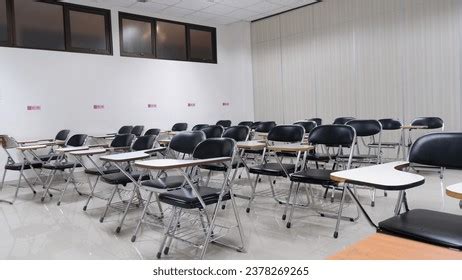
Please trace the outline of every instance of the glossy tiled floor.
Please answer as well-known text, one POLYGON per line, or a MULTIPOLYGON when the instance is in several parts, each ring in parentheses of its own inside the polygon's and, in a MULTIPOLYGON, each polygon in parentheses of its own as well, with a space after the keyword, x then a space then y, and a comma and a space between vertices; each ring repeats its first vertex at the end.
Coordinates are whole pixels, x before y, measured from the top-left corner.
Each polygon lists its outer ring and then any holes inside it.
MULTIPOLYGON (((86 199, 72 190, 68 191, 61 206, 56 206, 56 198, 40 203, 40 193, 33 197, 28 189, 24 188, 20 190, 20 195, 15 205, 0 204, 0 259, 154 259, 163 233, 159 228, 144 226, 136 242, 130 242, 139 212, 133 211, 119 235, 115 231, 120 214, 111 211, 103 224, 98 221, 103 210, 104 201, 95 199, 86 213, 81 210, 86 199)), ((342 222, 339 239, 332 238, 335 220, 319 217, 314 211, 305 209, 296 209, 292 229, 287 229, 281 218, 283 207, 270 198, 258 196, 253 210, 249 214, 245 213, 246 200, 237 200, 243 225, 247 246, 247 253, 241 253, 213 245, 209 247, 206 258, 211 259, 322 259, 374 232, 362 216, 357 223, 342 222)), ((443 195, 438 175, 431 173, 423 173, 427 179, 426 184, 410 191, 408 196, 411 208, 424 208, 462 214, 457 201, 443 195)), ((365 206, 375 221, 391 217, 397 194, 392 193, 386 198, 379 190, 375 209, 365 206)), ((188 259, 196 257, 197 250, 175 241, 168 258, 188 259)), ((462 172, 446 171, 445 185, 462 181, 462 172)), ((220 212, 220 220, 233 221, 231 206, 220 212)), ((13 196, 13 187, 7 186, 0 194, 1 199, 13 196)), ((360 190, 361 199, 367 206, 370 201, 366 190, 360 190)), ((287 189, 287 184, 279 179, 277 189, 283 190, 287 189)), ((355 208, 351 204, 344 213, 355 215, 355 208)), ((328 208, 334 208, 328 201, 317 200, 328 208)), ((237 192, 248 193, 248 187, 240 186, 237 192)), ((264 181, 259 185, 259 189, 265 189, 268 182, 264 181)), ((237 240, 237 235, 233 232, 228 239, 237 240)), ((85 192, 88 186, 81 183, 80 188, 85 192)), ((241 179, 238 183, 243 185, 247 182, 241 179)), ((100 188, 109 188, 102 184, 100 188)), ((318 189, 317 194, 322 194, 318 189)))

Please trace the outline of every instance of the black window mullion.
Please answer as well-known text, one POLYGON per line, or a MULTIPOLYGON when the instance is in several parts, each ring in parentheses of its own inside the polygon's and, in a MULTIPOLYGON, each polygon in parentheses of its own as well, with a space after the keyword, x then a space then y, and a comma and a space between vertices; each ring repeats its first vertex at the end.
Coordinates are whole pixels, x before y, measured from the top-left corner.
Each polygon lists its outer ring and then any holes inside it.
POLYGON ((157 42, 156 38, 157 34, 157 20, 155 19, 153 19, 151 25, 152 32, 151 33, 152 49, 152 53, 154 58, 157 58, 157 42))

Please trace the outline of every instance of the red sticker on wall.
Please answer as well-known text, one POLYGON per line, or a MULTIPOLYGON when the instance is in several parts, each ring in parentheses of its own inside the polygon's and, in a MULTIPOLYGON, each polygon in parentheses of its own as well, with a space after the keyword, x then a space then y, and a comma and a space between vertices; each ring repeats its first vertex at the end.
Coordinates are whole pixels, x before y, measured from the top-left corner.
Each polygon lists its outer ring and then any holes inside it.
POLYGON ((194 107, 197 105, 194 103, 188 103, 188 107, 194 107))
POLYGON ((27 108, 28 112, 29 111, 41 110, 41 106, 39 105, 28 105, 27 108))
POLYGON ((225 106, 230 106, 230 103, 228 102, 223 102, 222 105, 225 106))
POLYGON ((157 104, 148 104, 148 108, 157 108, 157 104))
POLYGON ((97 110, 101 110, 104 109, 104 105, 93 105, 93 109, 97 110))

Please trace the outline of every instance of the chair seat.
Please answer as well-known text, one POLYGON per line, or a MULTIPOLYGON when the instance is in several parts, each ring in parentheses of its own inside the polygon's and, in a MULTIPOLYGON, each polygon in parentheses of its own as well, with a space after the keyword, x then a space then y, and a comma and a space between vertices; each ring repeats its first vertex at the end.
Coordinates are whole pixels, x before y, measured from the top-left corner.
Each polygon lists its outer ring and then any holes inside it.
MULTIPOLYGON (((227 167, 222 164, 206 164, 208 165, 204 165, 198 166, 202 169, 213 171, 225 172, 227 171, 227 167)), ((238 163, 233 163, 232 168, 233 169, 239 168, 238 167, 238 163)), ((241 163, 239 163, 239 167, 243 167, 245 166, 241 163)))
POLYGON ((339 171, 337 170, 313 169, 308 169, 293 174, 292 173, 290 177, 291 181, 296 182, 312 184, 323 185, 336 185, 337 183, 330 178, 331 173, 339 171))
MULTIPOLYGON (((402 145, 400 144, 402 143, 394 142, 382 142, 381 145, 383 147, 394 147, 402 145)), ((377 143, 372 143, 367 146, 371 147, 377 147, 380 145, 377 143)))
POLYGON ((46 162, 50 161, 55 160, 58 158, 58 155, 54 154, 47 154, 45 155, 41 155, 37 157, 41 160, 41 161, 46 162))
MULTIPOLYGON (((249 170, 250 173, 255 174, 271 176, 286 177, 286 175, 281 166, 279 163, 266 163, 264 164, 258 165, 250 167, 249 170)), ((293 173, 295 170, 295 165, 293 164, 282 164, 282 165, 288 173, 293 173)))
MULTIPOLYGON (((102 181, 112 185, 124 185, 124 186, 132 182, 126 175, 121 172, 116 173, 108 174, 101 176, 102 181)), ((141 173, 137 171, 135 171, 130 173, 134 180, 138 181, 141 175, 141 173)), ((145 174, 141 179, 142 181, 149 180, 150 178, 148 174, 145 174)))
POLYGON ((59 170, 72 169, 76 164, 76 168, 81 167, 83 166, 79 163, 69 162, 51 162, 49 163, 43 164, 42 168, 47 169, 55 170, 59 170))
POLYGON ((244 154, 255 154, 262 155, 263 153, 263 149, 261 150, 246 150, 245 149, 244 154))
MULTIPOLYGON (((201 204, 191 187, 187 186, 185 187, 165 192, 159 195, 159 200, 164 203, 174 206, 187 209, 202 208, 201 204)), ((205 204, 208 205, 217 203, 221 190, 216 188, 204 187, 196 187, 205 204)), ((229 192, 223 197, 223 201, 229 200, 231 198, 229 192)))
POLYGON ((406 238, 446 247, 455 248, 462 251, 462 216, 446 213, 420 209, 415 209, 397 216, 395 216, 379 223, 379 231, 406 238))
MULTIPOLYGON (((103 174, 112 174, 120 172, 120 170, 116 167, 111 167, 107 168, 101 167, 100 170, 103 174)), ((89 168, 85 170, 85 173, 91 175, 101 175, 97 168, 89 168)))
POLYGON ((308 162, 309 161, 322 162, 328 163, 331 159, 331 158, 334 159, 336 158, 333 156, 329 157, 329 155, 325 154, 308 154, 306 158, 308 162))
MULTIPOLYGON (((34 161, 30 162, 26 162, 24 165, 24 170, 28 170, 32 168, 30 167, 36 168, 40 168, 42 167, 42 163, 38 161, 34 161)), ((8 170, 20 171, 22 168, 23 163, 21 162, 17 162, 19 163, 7 164, 5 165, 5 169, 8 170)))
POLYGON ((145 187, 147 188, 144 188, 148 190, 151 188, 164 190, 168 189, 177 188, 183 185, 183 184, 185 180, 183 176, 167 176, 167 177, 144 181, 140 184, 145 187))

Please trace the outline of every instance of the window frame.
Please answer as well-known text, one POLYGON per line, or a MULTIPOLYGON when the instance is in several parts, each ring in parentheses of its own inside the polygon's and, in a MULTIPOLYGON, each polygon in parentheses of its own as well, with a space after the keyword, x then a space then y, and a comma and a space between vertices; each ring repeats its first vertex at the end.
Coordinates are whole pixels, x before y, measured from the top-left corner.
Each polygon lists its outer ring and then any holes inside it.
POLYGON ((64 14, 65 40, 65 47, 67 52, 82 53, 94 54, 105 55, 113 55, 112 29, 111 16, 111 11, 109 10, 99 8, 84 6, 72 4, 63 4, 64 14), (72 47, 71 33, 70 14, 71 11, 94 14, 103 16, 105 25, 104 28, 105 31, 106 49, 102 50, 86 48, 72 47))
POLYGON ((160 22, 168 23, 172 24, 183 25, 185 28, 185 59, 167 58, 162 58, 158 57, 157 50, 157 43, 156 46, 156 59, 164 60, 181 61, 189 61, 189 57, 188 46, 189 42, 187 36, 187 31, 188 27, 186 23, 176 21, 161 19, 155 19, 156 23, 156 41, 157 39, 157 23, 160 22))
POLYGON ((119 22, 119 38, 120 52, 120 56, 126 57, 151 58, 156 58, 157 54, 156 41, 156 28, 157 24, 155 19, 150 17, 132 14, 123 12, 119 12, 118 16, 119 22), (151 54, 135 53, 126 52, 123 47, 123 19, 133 20, 136 21, 149 22, 151 26, 151 54))
POLYGON ((0 41, 0 46, 4 46, 8 47, 13 45, 13 38, 12 25, 14 24, 12 20, 12 0, 5 0, 6 18, 7 36, 7 40, 5 41, 0 41))
POLYGON ((188 45, 187 43, 188 50, 188 54, 189 60, 194 62, 211 63, 217 63, 217 43, 216 32, 216 28, 206 26, 190 24, 187 27, 187 37, 188 45), (212 45, 212 59, 200 59, 191 57, 191 45, 190 34, 190 30, 194 30, 210 32, 211 33, 212 45))

